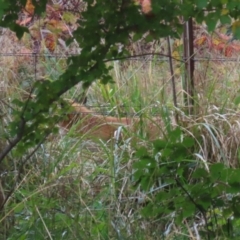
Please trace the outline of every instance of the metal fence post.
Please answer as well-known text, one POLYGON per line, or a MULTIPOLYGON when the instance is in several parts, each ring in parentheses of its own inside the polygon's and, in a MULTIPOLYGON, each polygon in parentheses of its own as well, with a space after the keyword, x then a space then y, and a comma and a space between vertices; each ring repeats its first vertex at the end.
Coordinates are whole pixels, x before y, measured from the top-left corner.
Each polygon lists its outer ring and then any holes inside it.
POLYGON ((193 21, 191 17, 184 25, 183 42, 184 50, 184 54, 185 70, 183 87, 184 91, 184 103, 186 107, 188 110, 189 114, 193 114, 194 100, 194 48, 193 43, 194 39, 193 32, 193 21))

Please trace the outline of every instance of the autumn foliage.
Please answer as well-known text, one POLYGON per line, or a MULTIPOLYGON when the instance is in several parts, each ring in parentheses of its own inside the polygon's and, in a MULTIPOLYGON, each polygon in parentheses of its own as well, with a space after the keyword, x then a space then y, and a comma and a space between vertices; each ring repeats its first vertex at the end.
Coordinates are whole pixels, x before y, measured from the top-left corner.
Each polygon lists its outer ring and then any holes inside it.
POLYGON ((216 36, 215 36, 208 34, 204 34, 201 36, 196 38, 194 42, 194 46, 201 52, 205 50, 203 49, 207 49, 211 51, 211 52, 215 52, 223 55, 227 57, 232 57, 234 53, 235 54, 239 52, 240 52, 240 43, 236 43, 232 41, 231 37, 228 36, 223 34, 219 34, 216 36))

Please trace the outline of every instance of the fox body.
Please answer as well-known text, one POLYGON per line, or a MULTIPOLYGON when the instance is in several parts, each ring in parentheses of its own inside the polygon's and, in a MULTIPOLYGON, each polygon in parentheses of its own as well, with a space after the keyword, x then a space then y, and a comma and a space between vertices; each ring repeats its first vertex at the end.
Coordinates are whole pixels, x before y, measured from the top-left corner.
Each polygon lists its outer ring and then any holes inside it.
POLYGON ((76 132, 82 135, 88 136, 92 138, 102 139, 102 140, 106 141, 113 138, 116 130, 121 126, 125 127, 128 131, 132 131, 136 132, 142 127, 143 131, 146 131, 146 135, 149 136, 150 140, 156 139, 160 133, 160 127, 159 125, 161 122, 160 118, 146 119, 147 122, 145 123, 145 117, 143 125, 140 117, 114 117, 94 114, 94 112, 89 109, 81 104, 77 103, 72 103, 73 112, 68 113, 66 118, 60 123, 61 127, 67 130, 71 128, 76 123, 76 132))

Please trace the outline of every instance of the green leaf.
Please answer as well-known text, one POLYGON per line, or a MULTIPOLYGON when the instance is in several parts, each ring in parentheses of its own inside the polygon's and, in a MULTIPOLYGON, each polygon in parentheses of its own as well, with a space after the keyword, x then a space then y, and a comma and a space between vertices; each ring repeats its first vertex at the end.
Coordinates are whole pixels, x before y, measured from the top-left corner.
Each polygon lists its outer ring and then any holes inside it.
POLYGON ((145 191, 148 191, 152 185, 151 186, 151 182, 150 182, 148 177, 142 177, 141 180, 140 184, 142 189, 145 191))
POLYGON ((215 30, 218 19, 217 15, 215 14, 217 13, 209 13, 206 17, 206 19, 205 20, 209 31, 211 32, 215 30))
POLYGON ((202 9, 206 7, 208 3, 208 0, 196 0, 196 4, 198 8, 202 9))
POLYGON ((231 207, 227 207, 229 208, 224 208, 222 212, 223 217, 226 219, 230 218, 232 216, 233 212, 231 207))
POLYGON ((0 0, 0 19, 2 19, 5 13, 5 10, 7 10, 9 6, 10 5, 8 1, 0 0))
POLYGON ((220 19, 221 24, 225 25, 226 24, 231 24, 231 18, 227 15, 222 15, 221 14, 220 19))
POLYGON ((239 181, 237 182, 235 182, 229 183, 229 187, 227 192, 232 194, 236 194, 239 193, 240 185, 239 181))
POLYGON ((139 157, 140 158, 149 156, 147 149, 144 147, 139 148, 136 152, 136 157, 139 157))
POLYGON ((133 164, 134 168, 137 169, 147 169, 152 168, 156 166, 156 164, 155 160, 150 157, 145 157, 143 158, 142 158, 133 164))
POLYGON ((132 40, 134 41, 132 42, 135 42, 139 40, 143 37, 142 34, 138 33, 135 33, 132 40))
POLYGON ((229 175, 228 179, 227 179, 229 183, 233 183, 237 182, 235 183, 239 182, 240 170, 240 169, 228 169, 229 173, 229 175))
POLYGON ((188 201, 185 200, 185 202, 184 200, 181 206, 182 210, 182 217, 185 218, 190 217, 194 217, 196 211, 196 207, 192 202, 188 201))
POLYGON ((206 212, 207 210, 212 204, 212 199, 210 194, 210 190, 209 188, 209 192, 206 190, 200 195, 198 200, 197 201, 198 207, 202 209, 203 211, 203 208, 206 212))
POLYGON ((206 178, 207 177, 209 173, 203 168, 197 168, 194 172, 192 176, 194 178, 206 178))
POLYGON ((147 206, 146 206, 141 210, 141 214, 145 217, 147 218, 152 217, 154 217, 156 214, 155 210, 154 212, 155 205, 152 203, 148 203, 147 206))
POLYGON ((153 145, 156 150, 159 151, 163 150, 165 147, 166 149, 167 143, 168 142, 160 139, 156 139, 158 140, 153 141, 153 145))
POLYGON ((214 163, 216 164, 212 164, 209 169, 210 170, 210 174, 211 178, 218 180, 222 179, 221 178, 221 173, 223 172, 225 168, 224 164, 220 163, 214 163))
POLYGON ((173 143, 177 142, 181 140, 182 132, 180 128, 181 127, 178 127, 174 129, 175 130, 170 131, 168 135, 169 139, 170 142, 173 143))
POLYGON ((193 147, 195 142, 194 143, 194 139, 190 137, 184 137, 183 141, 182 142, 183 147, 188 148, 193 147))

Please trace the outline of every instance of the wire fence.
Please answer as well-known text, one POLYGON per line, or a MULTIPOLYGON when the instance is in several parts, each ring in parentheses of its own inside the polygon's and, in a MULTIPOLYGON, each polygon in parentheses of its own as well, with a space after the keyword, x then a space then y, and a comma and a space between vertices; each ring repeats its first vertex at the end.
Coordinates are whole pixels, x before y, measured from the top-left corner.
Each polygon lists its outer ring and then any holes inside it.
MULTIPOLYGON (((66 59, 70 57, 78 56, 78 54, 44 53, 40 53, 30 52, 24 53, 20 51, 9 51, 3 52, 3 50, 0 54, 0 62, 2 67, 1 71, 0 84, 0 88, 2 88, 2 93, 4 90, 4 81, 8 81, 4 72, 7 69, 13 76, 16 80, 18 77, 19 71, 18 67, 21 68, 25 60, 28 67, 25 70, 25 72, 29 82, 36 81, 44 79, 41 75, 41 68, 51 68, 52 75, 50 77, 47 73, 44 77, 49 77, 56 80, 67 67, 66 65, 59 72, 59 68, 53 65, 63 59, 67 60, 66 59), (55 61, 52 64, 47 62, 52 59, 55 61), (9 59, 6 58, 12 58, 11 63, 9 63, 9 59)), ((106 59, 106 62, 113 62, 121 63, 132 62, 147 63, 157 63, 164 62, 168 64, 170 59, 174 60, 176 64, 183 64, 189 59, 184 59, 184 56, 180 54, 176 57, 173 53, 170 57, 167 53, 161 52, 153 52, 151 53, 135 54, 127 56, 123 58, 113 59, 106 59)), ((192 56, 195 63, 196 64, 204 62, 227 63, 234 63, 239 64, 240 60, 236 53, 235 56, 231 57, 222 56, 222 54, 217 55, 216 53, 213 54, 208 51, 207 56, 202 56, 197 49, 194 56, 192 56)), ((111 115, 112 109, 109 111, 105 110, 110 107, 108 106, 100 105, 89 105, 88 107, 91 109, 97 108, 101 111, 91 111, 95 114, 107 115, 111 115)), ((126 116, 139 116, 139 114, 128 113, 126 112, 126 116)), ((123 108, 128 106, 119 104, 119 107, 123 108)), ((133 107, 142 107, 137 105, 133 107)), ((20 74, 24 74, 23 70, 20 74)), ((25 76, 20 76, 23 78, 25 76)), ((154 104, 151 105, 154 107, 154 104)))
MULTIPOLYGON (((153 61, 169 61, 169 58, 173 58, 175 60, 180 62, 184 62, 188 60, 186 58, 185 60, 183 55, 179 55, 178 59, 175 58, 171 56, 167 56, 167 54, 159 53, 150 53, 146 54, 139 54, 137 57, 136 55, 132 56, 131 55, 117 59, 111 59, 107 61, 144 61, 148 62, 153 61)), ((62 58, 66 59, 70 57, 78 56, 80 54, 73 54, 65 55, 61 54, 39 53, 17 53, 11 52, 13 53, 4 52, 0 52, 0 57, 16 57, 47 58, 62 58)), ((240 60, 240 56, 234 57, 214 57, 211 56, 207 57, 195 57, 192 59, 196 62, 203 61, 211 61, 230 62, 239 62, 240 60)))

